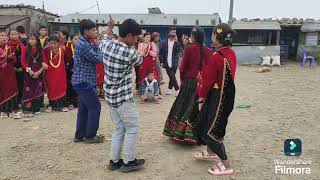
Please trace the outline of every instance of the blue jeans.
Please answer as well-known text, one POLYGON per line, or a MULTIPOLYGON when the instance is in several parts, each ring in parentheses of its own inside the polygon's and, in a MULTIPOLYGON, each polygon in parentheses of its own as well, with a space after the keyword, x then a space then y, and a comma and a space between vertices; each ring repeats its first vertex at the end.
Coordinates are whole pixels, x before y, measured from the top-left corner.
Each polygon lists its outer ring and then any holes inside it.
POLYGON ((114 126, 114 130, 112 138, 111 149, 111 160, 117 161, 121 158, 121 154, 123 143, 124 145, 124 157, 123 159, 125 163, 132 161, 136 158, 136 144, 138 136, 139 126, 139 114, 134 103, 127 101, 122 104, 119 108, 115 108, 111 107, 109 109, 114 126))
POLYGON ((75 138, 79 139, 82 138, 92 138, 96 136, 99 125, 100 116, 101 108, 101 104, 95 88, 87 84, 85 85, 81 84, 80 86, 74 86, 79 98, 78 107, 77 122, 76 129, 75 138))

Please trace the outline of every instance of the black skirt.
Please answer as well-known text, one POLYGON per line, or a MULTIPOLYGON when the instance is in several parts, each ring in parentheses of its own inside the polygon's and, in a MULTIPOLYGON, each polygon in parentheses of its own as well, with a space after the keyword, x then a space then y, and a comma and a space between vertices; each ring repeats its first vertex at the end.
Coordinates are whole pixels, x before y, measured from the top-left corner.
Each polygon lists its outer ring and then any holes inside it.
POLYGON ((178 95, 171 109, 165 124, 163 134, 169 137, 170 139, 180 143, 196 144, 192 131, 192 127, 198 114, 198 96, 196 95, 197 81, 195 78, 187 78, 184 82, 178 95))

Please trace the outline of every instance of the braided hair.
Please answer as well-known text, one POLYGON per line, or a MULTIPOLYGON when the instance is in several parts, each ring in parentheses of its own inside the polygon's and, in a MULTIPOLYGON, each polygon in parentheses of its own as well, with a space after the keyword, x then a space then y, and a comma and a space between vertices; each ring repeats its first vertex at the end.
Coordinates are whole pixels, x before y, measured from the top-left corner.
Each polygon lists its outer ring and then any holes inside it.
POLYGON ((204 32, 202 28, 198 27, 194 27, 192 30, 191 34, 195 42, 193 43, 196 43, 200 45, 200 64, 199 69, 202 70, 202 67, 204 55, 204 32))
MULTIPOLYGON (((36 47, 37 51, 35 54, 36 54, 37 60, 38 62, 42 57, 42 48, 39 37, 37 34, 30 34, 28 38, 33 37, 36 39, 37 43, 36 47)), ((31 45, 28 42, 26 49, 26 61, 29 67, 33 64, 33 57, 32 59, 33 54, 31 45)))

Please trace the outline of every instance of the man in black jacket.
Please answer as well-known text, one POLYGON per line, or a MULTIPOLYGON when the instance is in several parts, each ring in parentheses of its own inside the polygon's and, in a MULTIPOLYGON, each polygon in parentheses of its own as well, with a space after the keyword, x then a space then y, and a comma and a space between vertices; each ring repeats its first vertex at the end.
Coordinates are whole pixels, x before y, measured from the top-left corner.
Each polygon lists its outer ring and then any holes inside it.
POLYGON ((183 51, 180 43, 176 40, 177 38, 176 31, 175 27, 170 27, 168 33, 168 40, 161 43, 160 48, 159 59, 160 57, 161 66, 165 68, 170 80, 169 83, 169 92, 166 94, 170 95, 172 93, 171 91, 174 87, 176 92, 180 91, 179 90, 179 86, 176 77, 175 77, 177 69, 178 70, 180 57, 182 56, 183 51))

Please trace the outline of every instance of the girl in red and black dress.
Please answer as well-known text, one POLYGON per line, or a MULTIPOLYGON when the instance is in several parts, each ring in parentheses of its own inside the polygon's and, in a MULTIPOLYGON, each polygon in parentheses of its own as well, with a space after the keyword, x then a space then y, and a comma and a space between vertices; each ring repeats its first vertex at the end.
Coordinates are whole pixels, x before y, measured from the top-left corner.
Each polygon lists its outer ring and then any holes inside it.
POLYGON ((16 74, 14 70, 14 66, 16 59, 16 58, 15 54, 10 52, 9 47, 6 43, 7 39, 7 33, 3 30, 0 29, 0 104, 1 118, 13 117, 17 118, 21 118, 21 115, 17 113, 14 113, 15 108, 17 104, 18 86, 17 88, 16 74))
POLYGON ((46 112, 51 112, 55 110, 66 112, 69 110, 66 106, 66 98, 65 100, 67 86, 65 66, 64 59, 64 51, 60 45, 59 47, 59 39, 55 36, 49 38, 49 47, 45 48, 43 51, 43 60, 46 67, 46 80, 48 97, 50 105, 49 106, 46 110, 46 112))
MULTIPOLYGON (((18 91, 17 102, 19 106, 20 103, 21 105, 21 99, 23 92, 24 74, 24 73, 21 61, 21 57, 22 51, 25 51, 25 47, 23 43, 20 41, 18 33, 16 30, 11 30, 10 33, 10 38, 8 43, 9 51, 9 52, 14 54, 15 58, 14 71, 15 69, 16 75, 16 79, 18 87, 18 91)), ((19 108, 17 105, 16 109, 20 109, 19 108)))
POLYGON ((196 144, 196 141, 193 135, 192 130, 193 125, 197 117, 198 113, 198 102, 197 104, 198 97, 196 94, 197 80, 197 76, 202 69, 203 66, 207 61, 208 56, 211 50, 203 45, 204 41, 204 31, 200 28, 197 27, 192 29, 192 38, 194 43, 186 46, 184 52, 180 67, 181 88, 179 93, 175 101, 167 118, 164 129, 163 134, 167 136, 172 140, 179 143, 196 144))
POLYGON ((40 41, 39 36, 35 34, 30 34, 28 40, 28 44, 26 48, 22 55, 22 65, 25 71, 24 82, 22 101, 22 107, 23 111, 31 113, 30 115, 36 115, 40 114, 40 109, 43 104, 43 97, 46 90, 44 82, 44 78, 43 73, 44 70, 42 66, 43 61, 42 54, 42 47, 40 41))
POLYGON ((193 132, 199 145, 207 145, 207 149, 197 153, 195 155, 197 159, 210 160, 222 160, 218 164, 211 167, 208 171, 211 175, 220 176, 233 174, 233 170, 230 166, 230 162, 227 157, 223 141, 226 131, 226 127, 228 123, 228 119, 233 109, 235 96, 235 86, 234 81, 237 63, 235 52, 231 49, 233 32, 229 25, 224 23, 216 26, 213 32, 212 39, 213 45, 217 50, 209 57, 207 65, 204 66, 202 72, 198 78, 199 86, 198 84, 199 108, 200 112, 193 128, 193 132))
POLYGON ((67 76, 66 75, 67 81, 66 102, 67 102, 68 107, 70 110, 78 106, 78 96, 76 92, 73 88, 71 81, 73 73, 74 63, 74 56, 75 46, 78 40, 78 35, 71 35, 70 39, 71 39, 70 45, 66 46, 65 57, 66 72, 67 76))

